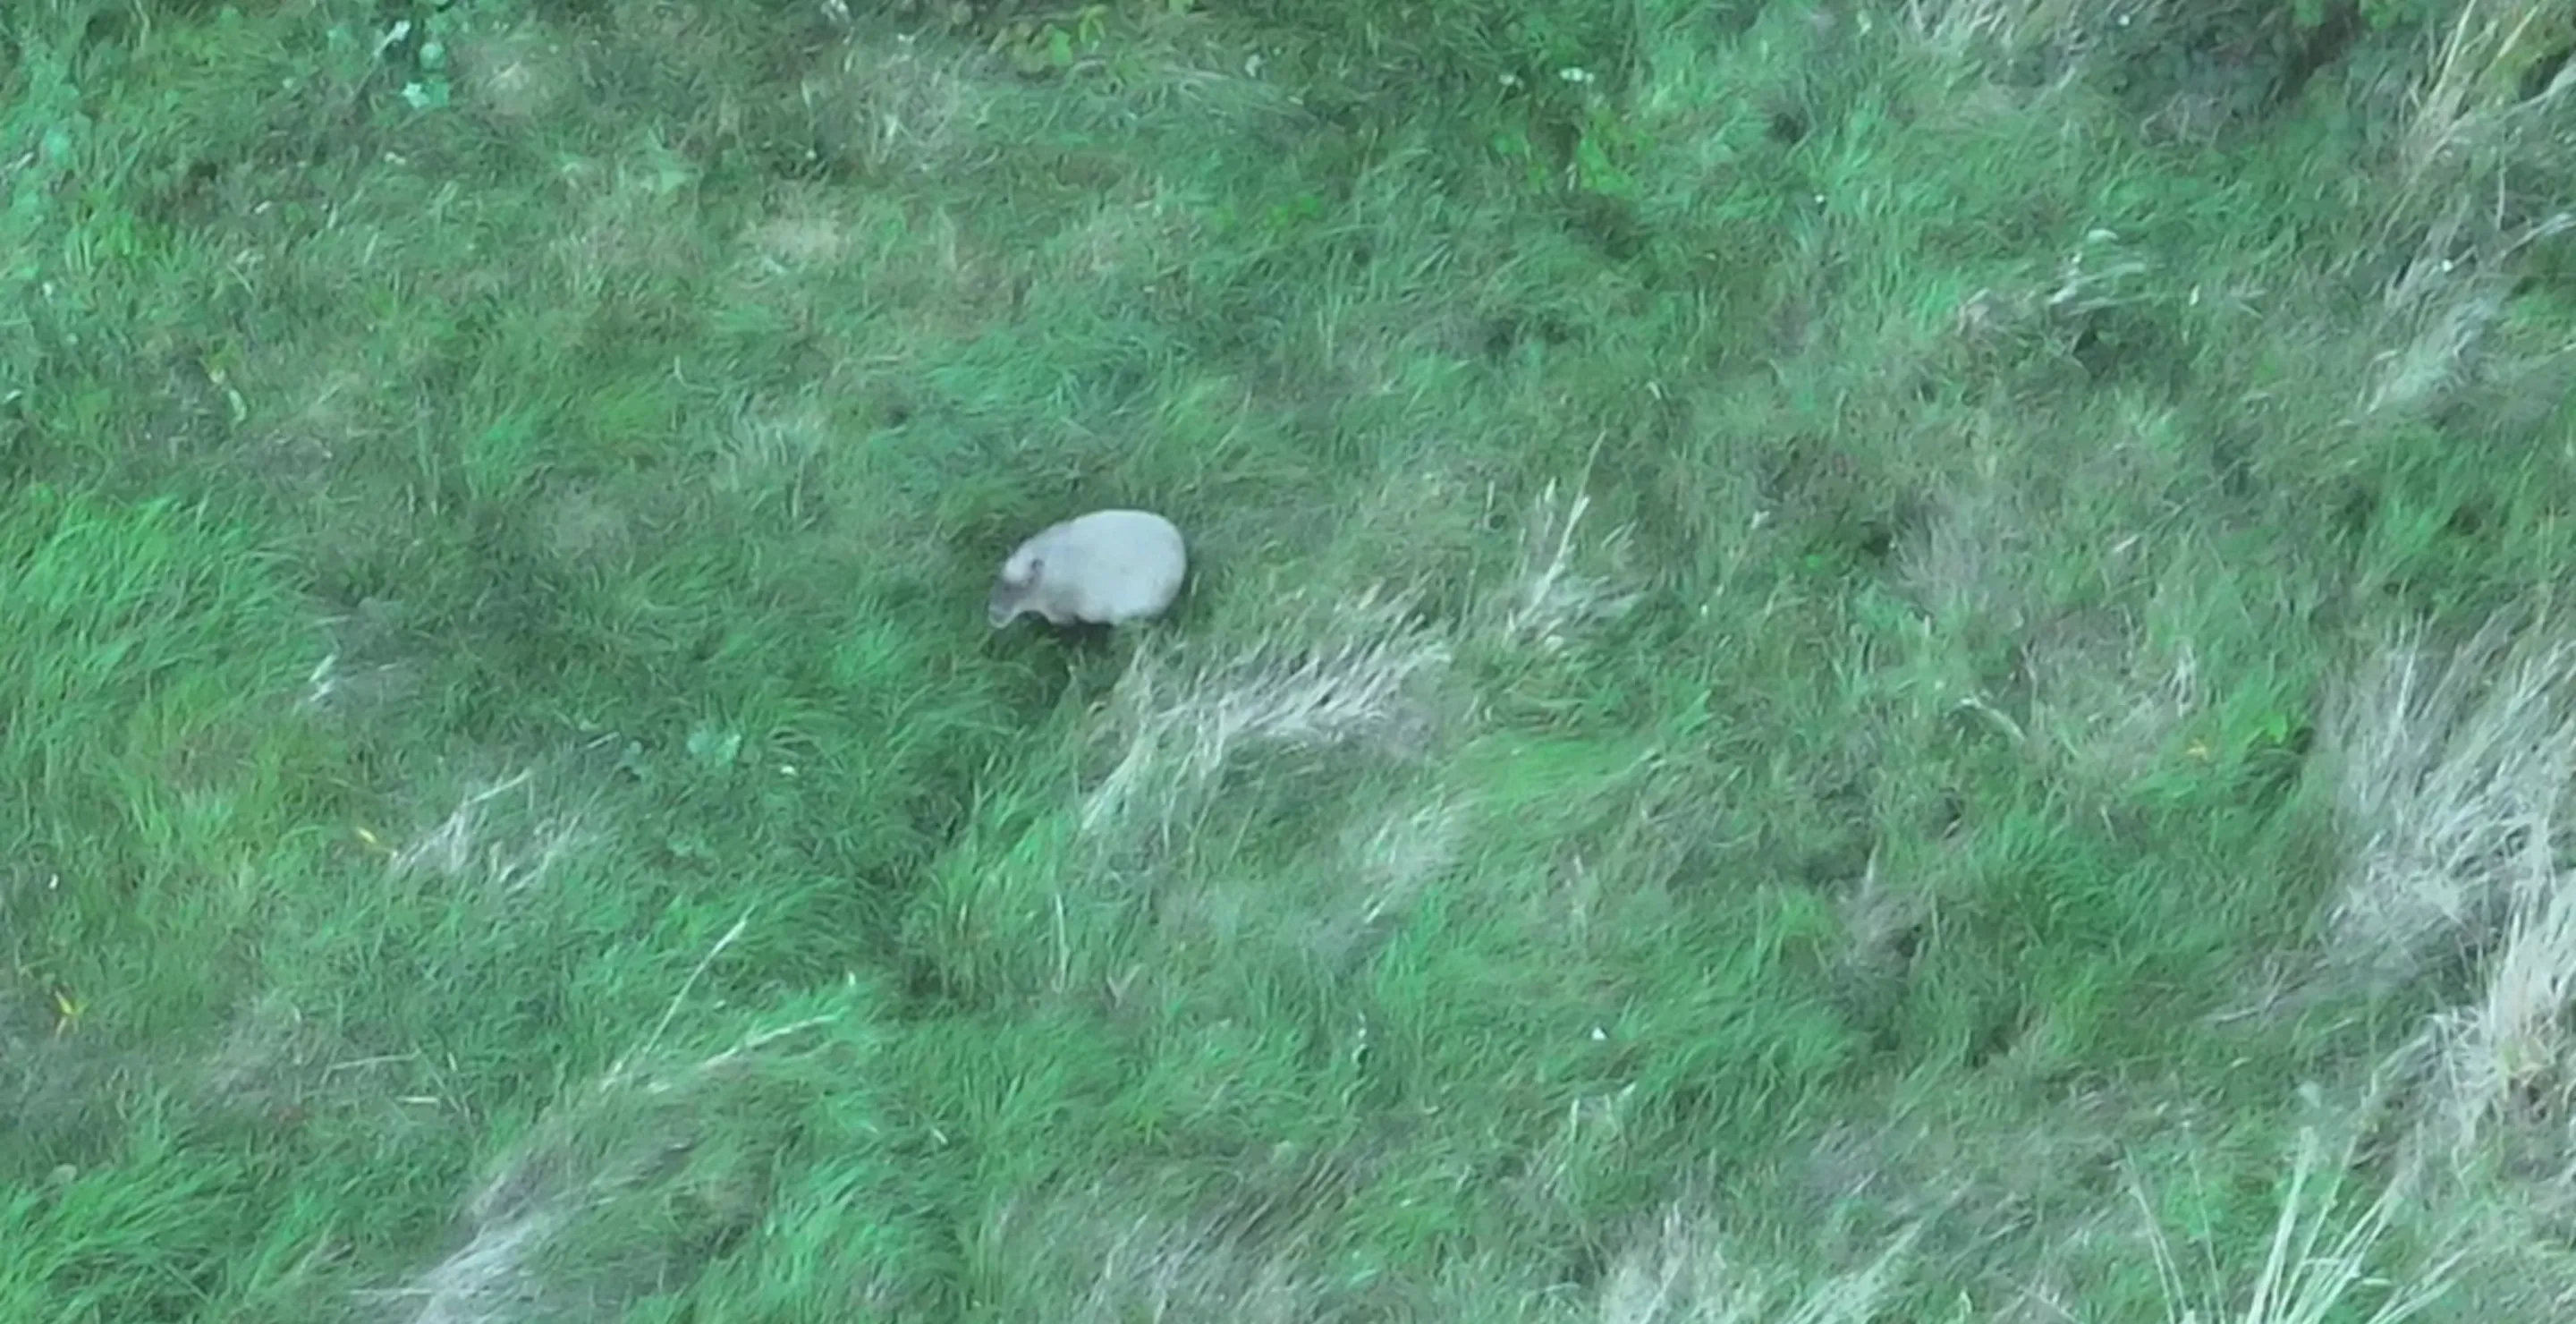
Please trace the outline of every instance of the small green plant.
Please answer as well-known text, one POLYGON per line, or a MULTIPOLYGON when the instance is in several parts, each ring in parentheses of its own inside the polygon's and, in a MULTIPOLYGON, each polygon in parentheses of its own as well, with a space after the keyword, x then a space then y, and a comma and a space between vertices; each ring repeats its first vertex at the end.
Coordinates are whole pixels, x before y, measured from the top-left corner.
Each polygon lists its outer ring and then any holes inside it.
POLYGON ((1590 89, 1592 74, 1578 67, 1562 70, 1558 76, 1586 90, 1585 106, 1570 173, 1572 182, 1580 190, 1609 200, 1632 203, 1640 199, 1641 188, 1629 167, 1645 145, 1642 133, 1623 119, 1607 99, 1590 89))
MULTIPOLYGON (((382 7, 369 61, 403 80, 398 94, 414 112, 447 108, 454 96, 453 44, 464 35, 495 29, 509 19, 510 0, 417 0, 382 7)), ((332 33, 335 44, 348 44, 354 37, 344 28, 332 33)))

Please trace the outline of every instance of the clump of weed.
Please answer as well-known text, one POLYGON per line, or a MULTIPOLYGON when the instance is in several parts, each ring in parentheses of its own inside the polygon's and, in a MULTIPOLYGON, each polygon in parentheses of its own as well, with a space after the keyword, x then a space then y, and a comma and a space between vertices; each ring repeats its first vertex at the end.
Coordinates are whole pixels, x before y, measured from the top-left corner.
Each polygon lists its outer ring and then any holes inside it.
POLYGON ((1193 801, 1241 748, 1261 746, 1314 747, 1361 743, 1393 753, 1418 752, 1436 722, 1426 686, 1439 679, 1451 660, 1450 645, 1423 625, 1406 597, 1369 591, 1349 600, 1315 597, 1288 598, 1271 606, 1276 623, 1264 637, 1226 658, 1200 661, 1141 649, 1114 697, 1117 756, 1085 799, 1084 822, 1096 831, 1150 812, 1158 833, 1167 835, 1185 821, 1193 801))
POLYGON ((2389 645, 2342 701, 2329 738, 2337 772, 2339 811, 2350 840, 2349 872, 2333 909, 2340 950, 2394 978, 2440 950, 2484 951, 2522 899, 2543 900, 2530 889, 2555 879, 2554 861, 2566 853, 2571 791, 2576 787, 2576 650, 2499 617, 2455 650, 2440 650, 2419 634, 2403 635, 2389 645))

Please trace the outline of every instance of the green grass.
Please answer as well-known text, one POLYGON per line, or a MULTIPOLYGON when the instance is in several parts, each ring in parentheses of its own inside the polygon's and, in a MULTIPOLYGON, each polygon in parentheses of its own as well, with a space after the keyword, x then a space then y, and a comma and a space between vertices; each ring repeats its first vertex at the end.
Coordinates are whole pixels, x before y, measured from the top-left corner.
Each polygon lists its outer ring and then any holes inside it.
POLYGON ((10 1321, 564 1320, 2369 1321, 2438 1286, 2430 1318, 2563 1319, 2575 948, 2576 662, 2552 603, 2576 561, 2576 340, 2563 3, 2450 0, 2285 17, 2257 7, 1754 3, 901 5, 504 0, 140 6, 31 0, 0 23, 0 1297, 10 1321), (987 578, 1018 537, 1087 506, 1158 508, 1193 537, 1194 585, 1170 620, 1111 640, 984 627, 987 578))

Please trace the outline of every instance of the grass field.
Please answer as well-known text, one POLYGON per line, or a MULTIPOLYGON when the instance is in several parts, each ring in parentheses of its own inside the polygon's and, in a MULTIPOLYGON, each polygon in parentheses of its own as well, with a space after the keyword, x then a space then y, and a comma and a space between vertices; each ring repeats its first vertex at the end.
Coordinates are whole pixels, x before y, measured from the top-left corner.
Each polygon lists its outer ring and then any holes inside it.
POLYGON ((2576 641, 2560 597, 2576 540, 2576 2, 2173 0, 1129 0, 1097 6, 680 0, 15 0, 0 18, 0 1307, 7 1321, 579 1321, 2342 1322, 2567 1320, 2576 1306, 2576 641), (1171 619, 1111 638, 986 628, 983 591, 1015 540, 1084 507, 1161 509, 1194 538, 1195 582, 1171 619))

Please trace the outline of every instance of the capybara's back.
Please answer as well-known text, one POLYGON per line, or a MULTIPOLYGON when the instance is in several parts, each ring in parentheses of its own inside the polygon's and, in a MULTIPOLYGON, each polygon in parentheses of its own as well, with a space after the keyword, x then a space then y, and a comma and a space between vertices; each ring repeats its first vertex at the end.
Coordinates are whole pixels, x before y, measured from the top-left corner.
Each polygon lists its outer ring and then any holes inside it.
POLYGON ((1143 510, 1113 509, 1092 512, 1051 526, 1026 541, 1003 563, 987 605, 991 626, 1000 629, 1025 614, 1035 614, 1055 625, 1088 624, 1115 626, 1157 618, 1174 602, 1187 574, 1187 549, 1180 531, 1164 517, 1143 510))

